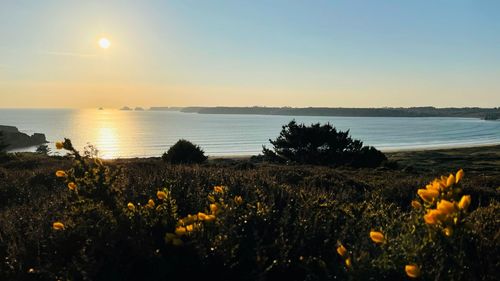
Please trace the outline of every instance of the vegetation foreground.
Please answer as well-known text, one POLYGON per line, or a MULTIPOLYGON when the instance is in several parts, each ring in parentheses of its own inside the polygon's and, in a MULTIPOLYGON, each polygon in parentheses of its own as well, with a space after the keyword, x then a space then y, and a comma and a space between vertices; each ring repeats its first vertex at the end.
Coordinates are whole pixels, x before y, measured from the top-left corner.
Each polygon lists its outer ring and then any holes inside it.
POLYGON ((145 159, 101 161, 92 149, 81 155, 67 142, 57 144, 71 154, 64 157, 51 157, 33 154, 2 155, 0 161, 0 280, 314 280, 401 280, 415 278, 423 280, 498 280, 500 264, 500 164, 500 147, 455 150, 399 153, 388 155, 389 164, 376 169, 333 168, 316 166, 281 165, 230 160, 213 160, 201 165, 171 165, 159 159, 145 159))

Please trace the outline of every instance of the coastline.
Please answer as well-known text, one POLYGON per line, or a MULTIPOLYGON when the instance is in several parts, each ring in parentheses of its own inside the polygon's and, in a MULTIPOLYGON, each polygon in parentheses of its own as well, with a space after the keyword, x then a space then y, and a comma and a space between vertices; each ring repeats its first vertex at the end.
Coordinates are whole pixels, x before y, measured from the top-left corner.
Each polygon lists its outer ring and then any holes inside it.
MULTIPOLYGON (((441 152, 445 153, 450 152, 459 152, 472 150, 473 151, 479 151, 480 149, 493 150, 500 150, 500 143, 495 144, 488 144, 466 145, 458 145, 443 147, 436 147, 414 148, 409 148, 385 150, 380 150, 388 156, 395 155, 403 153, 411 153, 434 152, 441 152)), ((223 159, 230 160, 249 160, 253 156, 257 155, 238 155, 233 155, 209 156, 209 160, 223 159)))

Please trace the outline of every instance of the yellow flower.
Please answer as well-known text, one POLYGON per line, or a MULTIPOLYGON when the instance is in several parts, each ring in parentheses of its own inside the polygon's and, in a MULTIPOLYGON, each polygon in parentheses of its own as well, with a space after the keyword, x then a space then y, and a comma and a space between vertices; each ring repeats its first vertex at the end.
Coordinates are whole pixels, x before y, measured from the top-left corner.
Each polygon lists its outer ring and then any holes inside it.
POLYGON ((380 232, 374 231, 370 231, 370 238, 371 238, 373 242, 378 243, 383 243, 385 240, 384 234, 380 232))
POLYGON ((455 176, 452 174, 451 173, 447 179, 446 184, 447 188, 448 187, 454 184, 455 184, 456 180, 455 181, 455 176))
POLYGON ((444 183, 440 180, 439 179, 435 179, 435 180, 426 186, 426 189, 433 190, 437 190, 437 191, 441 190, 445 188, 445 181, 444 183))
POLYGON ((163 200, 167 199, 167 194, 163 191, 158 191, 157 194, 158 199, 163 200))
POLYGON ((421 209, 422 207, 421 203, 415 200, 414 199, 411 203, 412 207, 415 209, 421 209))
POLYGON ((471 196, 469 195, 463 195, 458 204, 459 209, 464 210, 465 210, 469 207, 471 200, 471 196))
POLYGON ((66 177, 66 172, 61 170, 57 170, 59 171, 56 171, 56 176, 59 177, 66 177))
POLYGON ((341 245, 337 247, 337 252, 341 257, 345 257, 345 256, 347 252, 346 248, 341 244, 341 245))
POLYGON ((154 208, 155 207, 155 203, 153 199, 149 199, 147 205, 149 208, 154 208))
POLYGON ((420 268, 416 265, 410 264, 405 266, 405 270, 407 275, 412 278, 416 278, 420 276, 421 272, 420 273, 420 268))
POLYGON ((433 209, 434 210, 429 210, 425 216, 424 214, 424 219, 425 223, 432 225, 436 224, 442 220, 443 216, 443 214, 441 210, 433 209))
POLYGON ((175 233, 176 235, 181 236, 185 235, 187 231, 187 229, 186 228, 182 226, 178 226, 177 228, 176 226, 175 233))
POLYGON ((183 245, 183 241, 181 240, 182 239, 176 238, 172 240, 172 244, 175 246, 181 246, 183 245))
POLYGON ((77 186, 74 182, 70 182, 69 184, 68 182, 68 189, 72 191, 76 190, 77 186))
POLYGON ((58 222, 54 222, 52 226, 54 230, 64 230, 65 228, 64 224, 62 222, 56 221, 58 222))
POLYGON ((432 203, 437 196, 439 195, 439 191, 434 189, 419 189, 417 192, 417 193, 425 202, 432 203))
POLYGON ((199 212, 197 215, 198 219, 201 221, 203 221, 207 219, 208 217, 208 215, 202 212, 199 212))
POLYGON ((216 218, 216 216, 214 215, 208 215, 205 219, 206 222, 211 222, 215 220, 216 218))
POLYGON ((243 202, 243 198, 240 196, 236 196, 234 197, 234 201, 237 205, 241 205, 243 202))
POLYGON ((443 229, 443 234, 444 232, 445 236, 449 237, 453 234, 453 230, 451 226, 449 226, 443 229))
POLYGON ((224 187, 222 186, 215 186, 214 189, 215 192, 218 193, 222 193, 224 191, 224 187))
POLYGON ((437 209, 441 211, 443 214, 447 215, 453 213, 455 210, 455 206, 452 202, 442 199, 437 205, 437 209))
POLYGON ((351 262, 351 258, 347 258, 345 261, 346 267, 350 268, 352 264, 351 262))
POLYGON ((195 224, 189 224, 191 225, 187 225, 186 228, 187 232, 191 232, 194 231, 195 226, 193 225, 195 224))
POLYGON ((55 145, 57 149, 63 149, 64 146, 62 142, 56 142, 55 145))
POLYGON ((463 169, 460 169, 456 174, 455 178, 456 182, 454 183, 459 183, 463 177, 464 176, 464 172, 463 169))
POLYGON ((190 224, 197 221, 199 219, 197 215, 191 215, 189 214, 185 219, 185 223, 188 224, 190 224))
POLYGON ((127 205, 127 208, 131 211, 135 211, 135 205, 133 203, 129 202, 127 205))
POLYGON ((217 204, 210 204, 210 210, 212 214, 216 214, 216 213, 218 209, 218 208, 217 204))

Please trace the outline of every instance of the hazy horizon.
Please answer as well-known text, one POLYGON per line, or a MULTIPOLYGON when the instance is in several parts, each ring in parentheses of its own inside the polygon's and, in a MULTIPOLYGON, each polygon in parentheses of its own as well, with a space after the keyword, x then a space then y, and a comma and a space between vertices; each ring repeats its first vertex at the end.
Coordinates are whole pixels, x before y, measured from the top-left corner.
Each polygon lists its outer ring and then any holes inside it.
POLYGON ((89 1, 75 2, 48 0, 44 1, 3 1, 0 13, 0 108, 119 108, 123 106, 194 106, 343 107, 500 107, 500 35, 499 1, 320 1, 314 2, 292 1, 256 1, 246 2, 224 1, 89 1))

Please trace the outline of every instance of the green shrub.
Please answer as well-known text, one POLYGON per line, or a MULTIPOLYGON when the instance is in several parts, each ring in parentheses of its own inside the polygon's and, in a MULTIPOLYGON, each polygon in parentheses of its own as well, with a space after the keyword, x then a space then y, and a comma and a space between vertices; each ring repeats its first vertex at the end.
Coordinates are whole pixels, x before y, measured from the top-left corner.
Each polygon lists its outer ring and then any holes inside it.
POLYGON ((349 131, 339 131, 328 123, 323 125, 318 123, 307 126, 303 124, 298 124, 293 120, 288 124, 283 126, 279 136, 276 140, 269 140, 273 147, 274 151, 263 147, 263 154, 269 160, 275 162, 292 162, 304 164, 335 165, 348 165, 356 167, 378 167, 383 161, 387 160, 384 154, 373 147, 363 147, 363 143, 359 140, 353 139, 349 136, 349 131))
POLYGON ((203 163, 208 157, 204 155, 204 151, 198 146, 186 140, 182 139, 169 148, 169 150, 163 154, 162 159, 167 162, 173 164, 186 164, 203 163))

